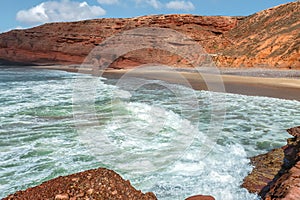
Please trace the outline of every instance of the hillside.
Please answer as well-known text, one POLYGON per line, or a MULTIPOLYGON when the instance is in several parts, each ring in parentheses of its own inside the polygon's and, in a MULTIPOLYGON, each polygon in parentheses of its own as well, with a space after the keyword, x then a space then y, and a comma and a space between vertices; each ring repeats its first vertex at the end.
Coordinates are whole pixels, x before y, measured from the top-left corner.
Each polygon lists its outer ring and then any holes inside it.
POLYGON ((221 64, 226 63, 227 65, 240 66, 252 66, 267 67, 269 66, 279 68, 300 68, 300 2, 296 2, 283 5, 259 12, 248 17, 241 21, 238 26, 233 29, 225 36, 232 39, 234 43, 233 45, 227 46, 223 52, 225 58, 228 57, 227 61, 220 59, 221 64))
MULTIPOLYGON (((258 67, 287 68, 300 69, 300 2, 295 2, 282 5, 245 17, 198 16, 188 15, 160 15, 121 19, 100 19, 63 23, 51 23, 25 30, 14 30, 0 35, 0 60, 5 61, 40 65, 59 64, 77 64, 82 63, 84 59, 93 48, 109 37, 126 30, 130 30, 139 27, 153 27, 168 28, 176 30, 190 37, 200 44, 208 53, 213 54, 215 60, 218 66, 223 67, 258 67)), ((142 49, 142 50, 131 52, 118 58, 112 67, 118 68, 131 67, 150 62, 158 62, 163 64, 174 65, 180 67, 190 67, 190 65, 176 55, 161 50, 151 49, 142 49)))

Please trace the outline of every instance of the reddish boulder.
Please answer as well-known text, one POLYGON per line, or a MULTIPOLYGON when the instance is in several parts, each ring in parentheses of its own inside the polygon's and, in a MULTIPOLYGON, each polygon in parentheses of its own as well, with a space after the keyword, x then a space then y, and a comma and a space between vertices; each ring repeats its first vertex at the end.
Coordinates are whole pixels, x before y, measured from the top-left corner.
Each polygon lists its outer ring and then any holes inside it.
POLYGON ((119 200, 155 200, 157 199, 153 193, 148 193, 144 194, 140 191, 132 187, 129 181, 125 181, 121 176, 114 172, 114 171, 102 168, 91 170, 83 172, 70 175, 69 176, 59 177, 43 183, 41 185, 28 189, 24 191, 19 191, 3 199, 4 200, 43 200, 47 199, 56 200, 64 200, 87 199, 93 199, 106 200, 110 199, 119 200))
POLYGON ((215 200, 215 198, 211 196, 197 195, 195 196, 193 196, 186 199, 187 200, 215 200))

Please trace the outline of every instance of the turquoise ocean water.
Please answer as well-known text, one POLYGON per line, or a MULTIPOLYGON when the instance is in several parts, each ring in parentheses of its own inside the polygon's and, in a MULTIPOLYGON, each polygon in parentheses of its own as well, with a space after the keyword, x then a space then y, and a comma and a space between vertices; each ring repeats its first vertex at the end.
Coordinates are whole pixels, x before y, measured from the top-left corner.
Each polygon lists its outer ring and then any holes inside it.
POLYGON ((249 157, 266 152, 271 149, 285 145, 289 136, 284 130, 300 124, 300 102, 280 99, 198 91, 158 81, 145 85, 133 91, 128 91, 116 85, 119 80, 99 78, 93 98, 95 122, 76 117, 74 109, 74 96, 78 99, 78 93, 74 94, 74 87, 76 80, 89 79, 89 75, 76 74, 58 71, 0 67, 0 199, 15 191, 25 189, 61 175, 65 175, 97 167, 105 167, 115 170, 125 178, 130 180, 135 187, 144 191, 153 191, 159 199, 180 199, 197 194, 213 195, 217 200, 256 200, 257 196, 240 187, 244 177, 253 169, 249 164, 249 157), (227 110, 221 125, 221 130, 213 129, 212 116, 218 114, 213 112, 211 101, 216 98, 222 99, 222 106, 227 110), (186 99, 180 100, 169 88, 181 89, 188 100, 191 93, 195 96, 197 106, 182 107, 186 99), (138 166, 140 157, 147 158, 148 163, 138 166), (186 136, 189 142, 182 142, 186 136))

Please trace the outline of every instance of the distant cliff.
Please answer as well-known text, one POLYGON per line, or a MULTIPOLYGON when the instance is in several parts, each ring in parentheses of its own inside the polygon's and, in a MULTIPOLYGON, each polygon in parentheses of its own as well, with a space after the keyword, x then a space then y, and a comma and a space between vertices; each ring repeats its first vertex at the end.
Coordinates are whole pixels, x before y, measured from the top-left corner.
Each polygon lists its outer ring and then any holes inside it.
POLYGON ((220 59, 220 64, 239 66, 258 66, 262 67, 269 66, 279 68, 300 68, 300 1, 282 5, 259 12, 248 17, 241 21, 238 26, 231 30, 225 37, 231 38, 234 44, 226 47, 222 52, 226 60, 220 59))
MULTIPOLYGON (((208 53, 213 54, 213 58, 219 67, 265 67, 288 68, 300 69, 300 2, 294 2, 272 8, 247 17, 196 16, 190 15, 160 15, 121 19, 103 19, 89 20, 77 22, 59 23, 52 23, 25 30, 14 30, 0 35, 0 60, 4 61, 43 65, 54 64, 77 64, 81 63, 91 50, 107 38, 117 33, 139 27, 156 27, 173 29, 191 37, 203 47, 208 53)), ((177 55, 172 55, 168 52, 164 52, 160 50, 145 49, 143 50, 129 53, 118 58, 112 67, 119 68, 130 67, 150 62, 158 62, 166 64, 185 67, 190 65, 179 59, 177 55)))

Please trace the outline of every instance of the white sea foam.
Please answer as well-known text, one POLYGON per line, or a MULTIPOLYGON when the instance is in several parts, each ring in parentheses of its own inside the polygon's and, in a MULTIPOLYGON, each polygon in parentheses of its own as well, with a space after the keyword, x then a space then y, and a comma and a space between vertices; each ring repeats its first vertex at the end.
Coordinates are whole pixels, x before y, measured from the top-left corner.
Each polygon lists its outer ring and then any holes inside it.
MULTIPOLYGON (((262 97, 253 97, 240 95, 215 93, 204 91, 191 91, 196 94, 199 106, 182 106, 182 102, 165 87, 159 87, 159 81, 149 87, 142 87, 135 91, 125 91, 112 85, 112 80, 98 81, 94 108, 96 112, 92 121, 82 118, 73 118, 72 104, 74 77, 88 78, 84 75, 72 74, 62 72, 30 70, 12 70, 0 71, 0 175, 0 198, 17 190, 24 189, 60 175, 64 175, 92 168, 103 166, 116 170, 124 177, 130 180, 138 189, 155 192, 159 199, 165 200, 172 199, 183 199, 194 194, 206 194, 213 195, 218 200, 254 200, 257 196, 240 187, 245 176, 253 169, 249 164, 249 157, 266 152, 271 149, 284 145, 286 140, 289 136, 285 133, 285 129, 300 124, 300 102, 262 97), (211 97, 223 98, 226 109, 226 116, 221 132, 210 129, 212 116, 211 97), (77 130, 78 123, 82 129, 77 130), (137 169, 145 173, 137 173, 137 169)), ((190 94, 186 91, 185 96, 190 94)))

